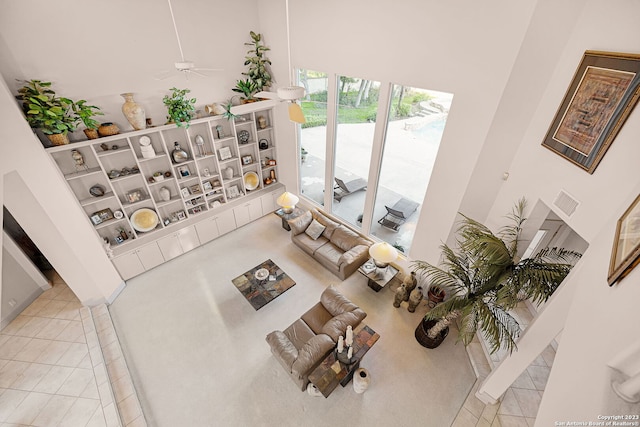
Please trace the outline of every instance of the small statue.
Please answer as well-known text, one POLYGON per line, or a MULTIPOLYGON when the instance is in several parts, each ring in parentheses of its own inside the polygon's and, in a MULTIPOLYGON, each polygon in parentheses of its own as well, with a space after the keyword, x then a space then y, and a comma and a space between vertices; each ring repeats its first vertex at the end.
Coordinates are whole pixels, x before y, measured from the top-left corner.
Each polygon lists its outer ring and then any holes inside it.
POLYGON ((400 307, 401 303, 406 299, 408 299, 408 293, 406 289, 405 285, 403 282, 396 290, 394 298, 393 306, 397 308, 400 307))
POLYGON ((77 172, 81 170, 83 170, 87 171, 88 169, 87 165, 85 164, 83 156, 78 150, 74 149, 72 150, 71 151, 71 155, 73 159, 75 162, 75 167, 77 172))

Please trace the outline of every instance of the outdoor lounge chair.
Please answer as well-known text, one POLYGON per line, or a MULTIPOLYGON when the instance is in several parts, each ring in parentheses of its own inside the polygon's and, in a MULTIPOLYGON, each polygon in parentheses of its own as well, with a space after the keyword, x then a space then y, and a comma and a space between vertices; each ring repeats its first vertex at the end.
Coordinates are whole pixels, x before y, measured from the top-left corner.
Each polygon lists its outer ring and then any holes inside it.
POLYGON ((417 210, 419 203, 403 198, 402 198, 391 207, 385 206, 387 213, 377 222, 383 226, 397 232, 402 224, 404 224, 409 217, 417 210))
POLYGON ((347 182, 346 183, 342 180, 336 177, 335 178, 336 186, 334 186, 334 199, 339 202, 342 198, 348 195, 358 191, 366 189, 367 185, 367 181, 361 178, 357 178, 347 182))

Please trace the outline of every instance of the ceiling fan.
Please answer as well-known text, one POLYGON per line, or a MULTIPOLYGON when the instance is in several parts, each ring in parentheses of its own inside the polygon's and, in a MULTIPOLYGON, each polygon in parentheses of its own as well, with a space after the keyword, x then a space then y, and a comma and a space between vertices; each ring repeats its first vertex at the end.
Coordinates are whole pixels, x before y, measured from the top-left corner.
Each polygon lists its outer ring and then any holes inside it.
POLYGON ((180 52, 181 60, 174 63, 175 70, 168 70, 154 76, 155 79, 159 80, 163 80, 178 74, 183 73, 188 80, 190 75, 191 74, 202 77, 206 77, 210 76, 202 71, 221 71, 221 69, 203 68, 196 67, 194 62, 185 59, 180 38, 175 19, 171 2, 171 0, 167 0, 175 33, 178 46, 180 52))
POLYGON ((307 123, 301 107, 296 101, 303 98, 305 95, 305 88, 300 86, 295 86, 293 83, 293 70, 291 66, 290 28, 289 23, 289 0, 286 0, 286 24, 287 38, 288 62, 291 86, 278 88, 276 92, 261 91, 253 95, 256 97, 290 102, 289 107, 289 119, 294 122, 302 124, 307 123))

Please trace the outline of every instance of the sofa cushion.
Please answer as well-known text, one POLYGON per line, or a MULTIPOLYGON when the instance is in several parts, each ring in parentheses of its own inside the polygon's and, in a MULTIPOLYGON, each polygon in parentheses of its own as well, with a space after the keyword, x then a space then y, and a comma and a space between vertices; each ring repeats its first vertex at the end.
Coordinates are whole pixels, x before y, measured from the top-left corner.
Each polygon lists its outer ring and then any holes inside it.
POLYGON ((289 339, 296 349, 299 349, 304 346, 309 339, 316 335, 306 323, 302 319, 298 319, 286 329, 284 331, 284 335, 289 339))
POLYGON ((301 378, 308 376, 312 369, 316 367, 326 356, 334 348, 335 344, 329 336, 324 334, 319 334, 310 339, 299 351, 297 359, 292 363, 291 372, 301 378))
POLYGON ((319 302, 301 316, 301 319, 308 325, 311 330, 317 334, 321 333, 324 326, 333 316, 328 312, 320 302, 319 302))
POLYGON ((360 236, 356 233, 344 226, 339 226, 334 232, 330 240, 335 245, 344 251, 347 251, 358 244, 360 236))
POLYGON ((320 223, 315 219, 313 219, 311 223, 307 228, 305 231, 306 234, 314 240, 318 239, 325 229, 326 227, 320 223))
POLYGON ((272 352, 281 364, 286 368, 288 372, 291 372, 291 368, 298 355, 298 350, 284 333, 280 331, 273 331, 267 335, 266 340, 270 346, 272 352))
POLYGON ((336 316, 342 313, 355 310, 359 307, 353 303, 349 300, 343 295, 338 292, 333 286, 330 286, 325 289, 321 295, 320 301, 324 307, 331 315, 336 316))
POLYGON ((328 239, 322 236, 315 240, 311 239, 306 233, 302 233, 297 235, 292 235, 292 240, 297 244, 302 247, 305 251, 313 256, 317 249, 328 243, 328 239))
POLYGON ((305 213, 298 217, 287 221, 291 229, 292 235, 297 235, 304 232, 311 223, 313 219, 312 215, 310 211, 306 211, 305 213))
POLYGON ((362 310, 353 310, 355 311, 345 312, 334 317, 325 324, 321 332, 330 336, 334 341, 338 341, 338 336, 344 336, 349 325, 355 328, 361 321, 364 318, 362 310))
POLYGON ((333 243, 329 242, 328 243, 317 249, 314 256, 318 258, 322 258, 326 260, 331 264, 337 266, 339 265, 339 261, 344 252, 343 250, 337 247, 333 243))
POLYGON ((354 247, 348 251, 344 252, 339 259, 337 263, 338 265, 342 265, 344 263, 350 264, 356 261, 359 257, 368 258, 368 252, 369 246, 359 244, 354 247))
POLYGON ((340 227, 340 223, 334 221, 330 219, 320 212, 314 209, 313 213, 313 217, 320 223, 326 227, 323 232, 323 236, 327 238, 327 239, 331 239, 331 237, 336 228, 340 227))

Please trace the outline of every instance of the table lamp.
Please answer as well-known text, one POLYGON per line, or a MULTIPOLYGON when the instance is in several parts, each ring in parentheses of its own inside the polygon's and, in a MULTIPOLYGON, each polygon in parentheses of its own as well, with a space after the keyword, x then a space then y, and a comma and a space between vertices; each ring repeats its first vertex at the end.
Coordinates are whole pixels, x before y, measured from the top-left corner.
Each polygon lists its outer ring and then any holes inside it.
POLYGON ((296 195, 288 192, 285 192, 277 198, 276 203, 282 207, 284 213, 292 213, 295 208, 296 203, 298 203, 299 199, 296 195))
POLYGON ((378 268, 386 268, 390 262, 395 261, 398 257, 398 251, 392 246, 386 242, 379 242, 372 245, 369 249, 369 254, 373 259, 375 263, 378 268))

